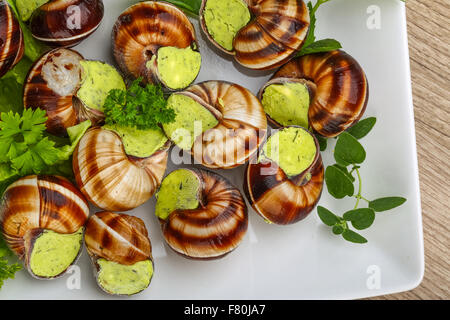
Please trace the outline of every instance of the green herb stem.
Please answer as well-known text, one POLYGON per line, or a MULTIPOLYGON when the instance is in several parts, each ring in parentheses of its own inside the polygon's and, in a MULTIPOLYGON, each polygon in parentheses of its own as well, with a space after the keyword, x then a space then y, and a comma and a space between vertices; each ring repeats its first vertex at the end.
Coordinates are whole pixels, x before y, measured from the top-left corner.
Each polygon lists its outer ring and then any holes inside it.
POLYGON ((355 170, 357 174, 358 180, 358 194, 355 196, 357 200, 355 205, 354 209, 357 209, 359 204, 359 202, 362 197, 361 192, 362 194, 362 181, 361 176, 359 170, 355 165, 352 170, 352 171, 355 170))

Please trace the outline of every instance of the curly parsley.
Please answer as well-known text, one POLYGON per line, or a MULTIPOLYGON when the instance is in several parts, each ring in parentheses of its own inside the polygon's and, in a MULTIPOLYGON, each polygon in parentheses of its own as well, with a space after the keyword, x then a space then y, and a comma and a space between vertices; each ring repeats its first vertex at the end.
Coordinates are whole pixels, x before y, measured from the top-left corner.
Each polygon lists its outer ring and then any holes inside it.
POLYGON ((126 127, 135 127, 142 130, 149 129, 157 129, 159 124, 165 124, 173 122, 176 114, 174 110, 167 107, 167 101, 164 96, 163 89, 159 86, 148 84, 143 88, 140 84, 143 79, 136 79, 126 91, 117 89, 111 90, 105 102, 104 107, 105 121, 107 125, 116 125, 126 127))

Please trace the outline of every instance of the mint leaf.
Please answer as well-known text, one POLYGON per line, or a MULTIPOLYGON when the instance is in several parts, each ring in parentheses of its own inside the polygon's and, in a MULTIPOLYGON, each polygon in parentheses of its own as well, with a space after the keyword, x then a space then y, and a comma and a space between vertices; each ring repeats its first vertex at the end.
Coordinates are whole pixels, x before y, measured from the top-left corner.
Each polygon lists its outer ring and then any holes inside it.
POLYGON ((364 137, 371 131, 374 126, 376 122, 376 118, 374 117, 371 117, 361 120, 346 131, 349 133, 357 139, 360 139, 364 137))
POLYGON ((352 196, 354 193, 354 187, 353 183, 346 173, 345 173, 338 168, 334 166, 328 166, 325 172, 325 180, 327 187, 329 193, 334 197, 338 199, 342 199, 346 196, 352 196))
POLYGON ((329 226, 333 226, 338 223, 340 222, 340 220, 337 216, 327 209, 321 206, 318 206, 317 209, 318 214, 323 223, 329 226))
POLYGON ((342 165, 347 166, 351 164, 360 164, 364 162, 366 157, 366 153, 362 145, 358 141, 358 140, 347 132, 344 132, 340 134, 335 147, 334 154, 335 159, 337 163, 342 165))
POLYGON ((343 47, 342 46, 337 40, 331 39, 324 39, 315 42, 307 46, 303 46, 297 55, 297 56, 301 56, 316 53, 327 52, 337 50, 343 47))
POLYGON ((369 202, 369 207, 373 209, 374 211, 379 212, 390 210, 397 207, 401 205, 407 201, 408 200, 402 197, 384 197, 386 198, 382 198, 374 200, 369 202))
POLYGON ((351 210, 344 213, 343 217, 346 221, 350 221, 355 229, 360 230, 366 229, 372 225, 375 219, 375 212, 373 209, 369 208, 361 208, 357 209, 351 210))
POLYGON ((350 242, 362 244, 365 243, 367 243, 367 239, 355 232, 349 229, 346 229, 343 233, 342 235, 344 239, 350 242))
POLYGON ((334 225, 336 226, 333 226, 332 231, 335 235, 339 235, 343 233, 345 230, 342 226, 338 225, 334 225))
POLYGON ((333 166, 339 169, 348 176, 349 179, 353 182, 355 182, 355 177, 348 171, 347 167, 343 166, 339 164, 334 164, 333 166))

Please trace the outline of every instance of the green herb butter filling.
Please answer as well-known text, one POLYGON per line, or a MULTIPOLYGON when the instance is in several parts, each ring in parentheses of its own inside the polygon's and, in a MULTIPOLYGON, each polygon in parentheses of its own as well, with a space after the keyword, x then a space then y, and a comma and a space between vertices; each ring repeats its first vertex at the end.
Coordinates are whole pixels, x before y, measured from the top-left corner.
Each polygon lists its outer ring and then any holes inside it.
POLYGON ((192 147, 196 138, 204 132, 218 125, 218 121, 214 115, 206 108, 192 98, 182 94, 172 94, 167 101, 167 107, 173 109, 176 114, 175 121, 167 124, 163 124, 163 128, 166 134, 176 145, 185 150, 190 150, 192 147))
POLYGON ((204 19, 208 32, 217 43, 228 51, 233 51, 233 41, 238 31, 248 24, 251 18, 250 12, 246 4, 241 0, 207 0, 204 11, 204 19))
POLYGON ((277 163, 287 176, 292 177, 304 172, 313 162, 316 156, 317 151, 315 141, 311 134, 301 128, 295 127, 288 127, 278 131, 268 139, 263 148, 259 161, 266 159, 269 159, 277 163))
POLYGON ((141 292, 149 286, 153 273, 153 263, 149 260, 141 261, 131 265, 124 265, 101 258, 97 260, 97 262, 100 268, 97 281, 104 290, 112 294, 127 295, 135 294, 141 292))
POLYGON ((199 52, 194 50, 190 47, 182 49, 174 47, 161 47, 157 53, 157 61, 158 71, 161 79, 167 87, 175 90, 185 88, 191 84, 196 78, 200 71, 201 63, 201 56, 199 52))
POLYGON ((278 123, 283 126, 297 125, 307 129, 309 125, 308 118, 308 113, 310 102, 310 97, 308 88, 304 84, 300 83, 287 82, 283 84, 273 84, 267 87, 264 91, 262 99, 262 104, 265 112, 274 120, 278 123))
POLYGON ((16 4, 20 17, 22 21, 26 21, 29 20, 32 15, 34 11, 43 5, 49 2, 51 0, 16 0, 16 4))
POLYGON ((98 61, 88 61, 84 60, 80 62, 82 69, 81 87, 77 93, 77 96, 88 108, 102 111, 106 99, 110 91, 114 89, 126 90, 126 86, 124 80, 115 68, 105 63, 98 61))
POLYGON ((183 210, 192 210, 198 208, 199 204, 198 196, 199 196, 200 181, 194 173, 189 170, 183 169, 178 169, 169 174, 163 181, 159 191, 156 196, 157 200, 155 211, 156 216, 162 219, 167 219, 168 217, 173 211, 178 209, 183 210))
POLYGON ((142 130, 135 128, 121 126, 115 125, 106 125, 102 128, 113 131, 119 135, 122 139, 125 151, 127 155, 143 158, 149 157, 164 146, 168 139, 164 133, 161 129, 150 129, 142 130))
POLYGON ((31 270, 36 276, 49 278, 57 276, 63 273, 72 264, 79 254, 82 243, 82 240, 84 228, 80 228, 75 234, 60 234, 50 230, 44 230, 42 234, 35 240, 32 251, 29 263, 31 270))

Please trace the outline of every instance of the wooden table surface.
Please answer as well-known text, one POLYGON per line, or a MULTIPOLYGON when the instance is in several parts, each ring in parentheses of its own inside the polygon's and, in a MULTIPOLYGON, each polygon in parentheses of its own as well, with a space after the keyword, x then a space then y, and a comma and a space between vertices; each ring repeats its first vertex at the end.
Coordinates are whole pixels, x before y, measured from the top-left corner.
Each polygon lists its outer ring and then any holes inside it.
POLYGON ((450 54, 450 0, 407 0, 407 15, 415 117, 423 216, 423 221, 425 248, 425 273, 423 281, 416 289, 408 292, 379 297, 375 299, 450 299, 450 270, 449 241, 450 229, 446 219, 450 214, 450 150, 450 54))

